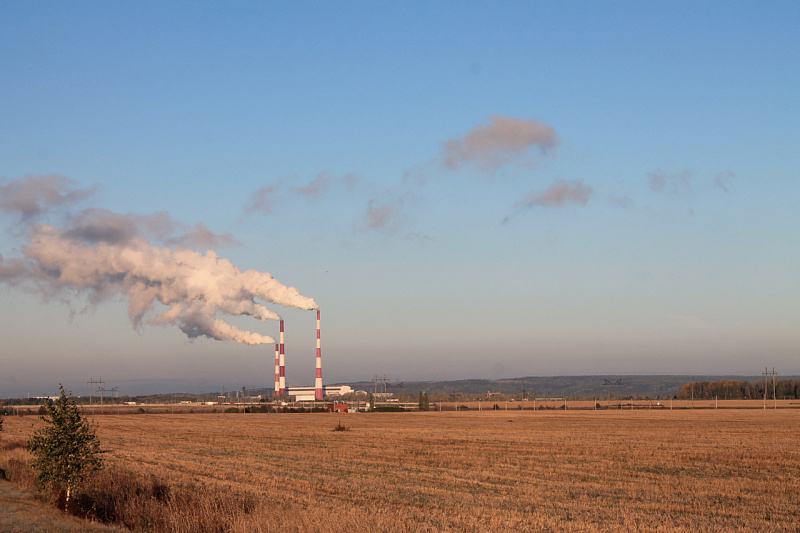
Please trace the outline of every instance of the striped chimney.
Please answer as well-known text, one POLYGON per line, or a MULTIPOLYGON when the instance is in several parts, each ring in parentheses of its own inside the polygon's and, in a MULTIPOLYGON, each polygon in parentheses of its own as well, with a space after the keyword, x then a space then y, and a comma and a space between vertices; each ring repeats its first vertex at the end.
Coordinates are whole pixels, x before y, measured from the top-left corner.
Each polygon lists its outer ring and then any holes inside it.
POLYGON ((323 392, 322 375, 321 362, 320 317, 320 311, 318 308, 317 313, 317 329, 316 352, 316 368, 315 391, 315 400, 322 400, 324 395, 323 392))
POLYGON ((284 334, 284 322, 282 318, 280 321, 279 366, 279 394, 286 394, 285 375, 285 357, 284 334))
POLYGON ((279 349, 279 345, 277 342, 275 345, 275 378, 274 395, 279 395, 280 381, 280 368, 279 349))

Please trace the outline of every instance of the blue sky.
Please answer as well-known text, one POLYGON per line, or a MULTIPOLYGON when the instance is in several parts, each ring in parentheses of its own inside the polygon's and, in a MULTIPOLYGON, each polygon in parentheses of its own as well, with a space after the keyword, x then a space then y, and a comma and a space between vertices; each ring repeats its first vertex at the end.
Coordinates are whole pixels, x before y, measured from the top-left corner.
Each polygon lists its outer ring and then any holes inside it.
MULTIPOLYGON (((800 8, 796 2, 500 2, 318 2, 305 4, 194 2, 4 2, 0 8, 0 227, 0 318, 3 333, 0 396, 51 393, 60 381, 80 392, 90 377, 135 394, 158 380, 179 380, 188 389, 273 385, 274 348, 188 336, 176 325, 149 325, 147 321, 166 307, 159 303, 138 327, 132 326, 128 294, 9 274, 15 261, 32 261, 25 251, 38 224, 48 224, 72 236, 79 221, 103 213, 143 235, 161 212, 159 231, 146 236, 153 246, 214 251, 241 269, 266 272, 318 303, 322 313, 323 376, 326 382, 367 379, 384 374, 395 380, 590 374, 759 374, 766 365, 784 375, 800 373, 800 250, 796 229, 800 226, 800 41, 796 37, 800 8), (35 212, 20 210, 22 186, 59 188, 57 205, 39 194, 35 212), (207 232, 204 239, 185 240, 198 222, 207 232)), ((287 321, 287 378, 290 386, 314 383, 315 313, 266 302, 287 321)), ((214 317, 260 335, 277 337, 278 324, 220 311, 214 317)))

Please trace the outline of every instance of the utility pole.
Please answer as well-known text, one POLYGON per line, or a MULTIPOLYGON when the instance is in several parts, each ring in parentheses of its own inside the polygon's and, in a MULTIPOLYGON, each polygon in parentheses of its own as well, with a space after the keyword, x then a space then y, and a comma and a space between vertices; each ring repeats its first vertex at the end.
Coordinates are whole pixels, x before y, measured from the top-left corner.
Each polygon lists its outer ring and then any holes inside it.
POLYGON ((764 393, 764 409, 766 409, 767 395, 767 376, 771 375, 773 379, 773 393, 775 409, 777 409, 776 387, 775 382, 775 377, 776 373, 773 366, 772 372, 768 371, 767 367, 765 367, 765 372, 762 374, 765 376, 764 393))
POLYGON ((617 390, 617 394, 618 406, 620 410, 622 409, 621 404, 621 402, 619 392, 619 388, 621 384, 621 379, 618 379, 616 382, 617 390))
POLYGON ((379 394, 383 402, 387 402, 387 383, 389 380, 385 374, 381 377, 376 375, 373 381, 373 394, 374 402, 378 402, 379 394))
POLYGON ((111 392, 112 394, 112 403, 115 394, 118 389, 118 387, 114 387, 110 389, 105 389, 101 387, 97 389, 101 392, 101 406, 102 404, 102 393, 105 392, 111 392))
POLYGON ((774 367, 773 368, 772 374, 773 378, 773 390, 774 408, 777 409, 776 385, 776 373, 774 367))
MULTIPOLYGON (((102 388, 102 387, 104 383, 102 380, 103 379, 95 380, 92 378, 86 383, 89 387, 90 396, 90 400, 89 405, 93 404, 92 403, 92 397, 93 386, 97 384, 102 388)), ((102 395, 101 397, 101 406, 102 404, 102 395)))
POLYGON ((610 409, 610 387, 612 383, 612 382, 607 379, 604 380, 604 385, 607 385, 607 409, 610 409))
POLYGON ((118 388, 119 387, 114 387, 110 389, 106 389, 102 387, 102 385, 97 389, 100 391, 101 397, 101 411, 102 413, 103 401, 103 393, 106 392, 111 392, 112 394, 112 404, 113 402, 114 395, 118 388))

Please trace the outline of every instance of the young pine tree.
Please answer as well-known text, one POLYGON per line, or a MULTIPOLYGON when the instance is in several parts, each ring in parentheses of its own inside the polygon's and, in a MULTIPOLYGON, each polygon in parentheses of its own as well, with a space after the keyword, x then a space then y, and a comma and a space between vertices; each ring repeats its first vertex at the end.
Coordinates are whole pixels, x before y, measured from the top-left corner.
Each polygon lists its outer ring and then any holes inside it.
POLYGON ((102 468, 100 444, 94 430, 80 412, 72 396, 67 394, 60 385, 60 398, 54 402, 48 401, 45 415, 41 417, 48 425, 36 432, 29 442, 29 448, 34 457, 32 465, 37 472, 37 479, 40 485, 54 487, 64 497, 67 504, 81 490, 90 473, 102 468))

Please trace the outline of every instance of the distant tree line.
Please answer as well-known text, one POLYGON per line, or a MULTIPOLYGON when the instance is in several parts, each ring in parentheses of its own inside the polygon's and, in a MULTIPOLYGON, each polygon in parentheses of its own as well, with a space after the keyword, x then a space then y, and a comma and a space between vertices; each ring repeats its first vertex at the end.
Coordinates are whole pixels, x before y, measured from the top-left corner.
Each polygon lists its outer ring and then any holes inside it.
MULTIPOLYGON (((765 382, 761 381, 752 382, 746 381, 717 381, 715 382, 700 382, 688 383, 680 387, 678 393, 678 399, 688 399, 693 397, 697 399, 758 399, 764 397, 765 382)), ((775 394, 778 399, 800 399, 800 380, 775 380, 775 394)), ((773 397, 773 382, 769 379, 766 384, 768 399, 773 397)))

